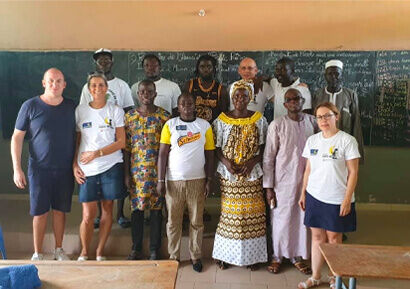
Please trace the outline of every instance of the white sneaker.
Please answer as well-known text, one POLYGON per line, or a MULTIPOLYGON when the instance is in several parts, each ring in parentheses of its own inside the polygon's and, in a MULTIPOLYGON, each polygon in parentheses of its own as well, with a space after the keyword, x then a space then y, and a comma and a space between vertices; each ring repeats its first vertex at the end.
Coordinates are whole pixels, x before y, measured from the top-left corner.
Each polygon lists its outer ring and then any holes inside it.
POLYGON ((56 248, 54 251, 54 260, 63 261, 70 260, 70 259, 65 253, 63 249, 64 248, 56 248))
POLYGON ((44 260, 44 258, 43 254, 35 252, 32 256, 31 261, 39 261, 44 260))
POLYGON ((97 256, 96 259, 96 261, 105 261, 108 259, 104 256, 97 256))
POLYGON ((88 260, 88 256, 79 256, 77 260, 78 261, 82 261, 80 262, 84 261, 87 261, 88 260))

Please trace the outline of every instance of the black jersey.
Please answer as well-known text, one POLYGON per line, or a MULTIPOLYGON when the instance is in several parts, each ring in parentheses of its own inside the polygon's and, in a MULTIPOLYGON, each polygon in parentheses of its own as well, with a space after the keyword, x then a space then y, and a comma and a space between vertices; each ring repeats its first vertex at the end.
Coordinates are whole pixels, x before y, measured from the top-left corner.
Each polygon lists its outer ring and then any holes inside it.
POLYGON ((217 81, 213 79, 212 85, 206 89, 202 87, 200 78, 195 78, 190 80, 189 88, 189 92, 193 95, 195 99, 196 111, 196 116, 206 120, 211 124, 218 117, 221 112, 220 105, 220 101, 222 85, 217 81))

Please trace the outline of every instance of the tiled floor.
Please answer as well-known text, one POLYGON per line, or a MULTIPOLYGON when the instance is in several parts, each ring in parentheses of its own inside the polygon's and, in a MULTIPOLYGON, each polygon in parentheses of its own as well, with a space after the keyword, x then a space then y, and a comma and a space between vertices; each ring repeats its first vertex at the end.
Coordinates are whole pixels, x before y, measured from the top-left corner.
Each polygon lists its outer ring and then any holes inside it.
MULTIPOLYGON (((177 277, 176 289, 258 289, 296 289, 298 283, 306 279, 306 276, 300 273, 290 264, 284 264, 280 274, 272 274, 267 272, 265 268, 261 268, 257 271, 252 272, 248 269, 239 267, 233 267, 222 271, 210 260, 205 260, 204 265, 204 271, 201 273, 197 273, 192 270, 192 265, 188 262, 182 262, 177 277)), ((392 288, 402 289, 406 289, 410 288, 410 281, 390 280, 358 279, 358 285, 363 286, 363 289, 367 288, 394 289, 392 288)), ((329 284, 326 282, 327 268, 324 268, 322 274, 324 283, 315 288, 329 288, 329 284)))
MULTIPOLYGON (((231 289, 263 289, 296 288, 299 281, 305 280, 306 276, 301 274, 289 263, 282 264, 282 273, 276 275, 270 274, 263 266, 257 271, 251 272, 248 268, 234 267, 222 271, 218 269, 211 259, 212 243, 219 212, 218 200, 210 199, 207 203, 207 207, 212 216, 212 221, 206 223, 204 244, 203 249, 204 255, 208 257, 203 260, 205 270, 201 273, 193 272, 191 264, 187 261, 182 261, 178 272, 176 289, 210 289, 214 288, 231 289)), ((357 208, 358 218, 358 231, 348 235, 348 243, 387 245, 410 246, 410 231, 408 223, 410 219, 410 211, 409 206, 402 206, 364 205, 358 204, 357 208)), ((5 235, 6 246, 9 250, 9 258, 18 259, 28 259, 31 255, 31 219, 28 213, 28 207, 27 196, 15 196, 8 199, 0 194, 0 222, 5 235)), ((78 232, 78 226, 81 219, 81 207, 74 200, 71 214, 67 218, 66 237, 63 245, 70 249, 74 259, 78 256, 79 247, 78 232)), ((109 259, 124 259, 130 245, 130 232, 120 228, 115 224, 107 246, 107 251, 112 250, 114 256, 109 255, 109 259), (115 250, 119 247, 126 247, 121 251, 115 250)), ((410 289, 410 281, 359 279, 357 284, 369 288, 410 289)), ((49 226, 45 246, 53 246, 53 239, 49 226)), ((181 254, 188 256, 186 236, 183 241, 181 254)), ((315 288, 329 288, 329 284, 325 283, 315 288)), ((327 268, 323 268, 323 276, 327 276, 327 268)), ((166 251, 166 241, 164 238, 163 251, 166 251)), ((149 230, 145 230, 148 237, 149 230)), ((183 235, 187 235, 186 229, 183 235)))

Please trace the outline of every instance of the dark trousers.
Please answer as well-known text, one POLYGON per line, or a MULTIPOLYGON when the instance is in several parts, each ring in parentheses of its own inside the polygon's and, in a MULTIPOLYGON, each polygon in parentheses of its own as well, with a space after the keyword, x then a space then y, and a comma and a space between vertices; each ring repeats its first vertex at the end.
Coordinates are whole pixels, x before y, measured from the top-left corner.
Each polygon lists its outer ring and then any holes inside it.
MULTIPOLYGON (((132 211, 131 220, 131 227, 132 239, 133 243, 132 250, 140 251, 141 253, 142 249, 144 230, 144 211, 138 210, 132 211)), ((162 217, 162 210, 150 210, 150 251, 157 251, 160 249, 161 245, 162 217)))

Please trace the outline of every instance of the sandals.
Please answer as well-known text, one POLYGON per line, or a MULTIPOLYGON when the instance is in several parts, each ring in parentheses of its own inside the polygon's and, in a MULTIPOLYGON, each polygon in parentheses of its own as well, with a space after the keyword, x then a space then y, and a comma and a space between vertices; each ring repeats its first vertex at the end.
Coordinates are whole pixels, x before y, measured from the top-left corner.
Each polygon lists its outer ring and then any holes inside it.
POLYGON ((230 266, 231 265, 227 263, 219 260, 216 260, 216 264, 220 270, 224 270, 229 268, 230 266))
POLYGON ((257 271, 259 268, 259 264, 258 263, 256 264, 249 265, 246 267, 252 271, 257 271))
POLYGON ((268 267, 267 266, 267 270, 271 273, 275 274, 279 273, 280 269, 280 267, 281 263, 276 261, 272 261, 268 267))
POLYGON ((321 280, 319 279, 314 279, 313 277, 309 277, 306 281, 302 282, 299 283, 298 286, 299 289, 305 289, 315 287, 320 285, 321 284, 321 280))
POLYGON ((301 273, 308 275, 312 274, 312 271, 310 266, 301 261, 297 261, 299 262, 295 262, 294 265, 301 273))
POLYGON ((335 276, 328 276, 329 287, 332 289, 335 289, 336 287, 336 285, 335 276))

